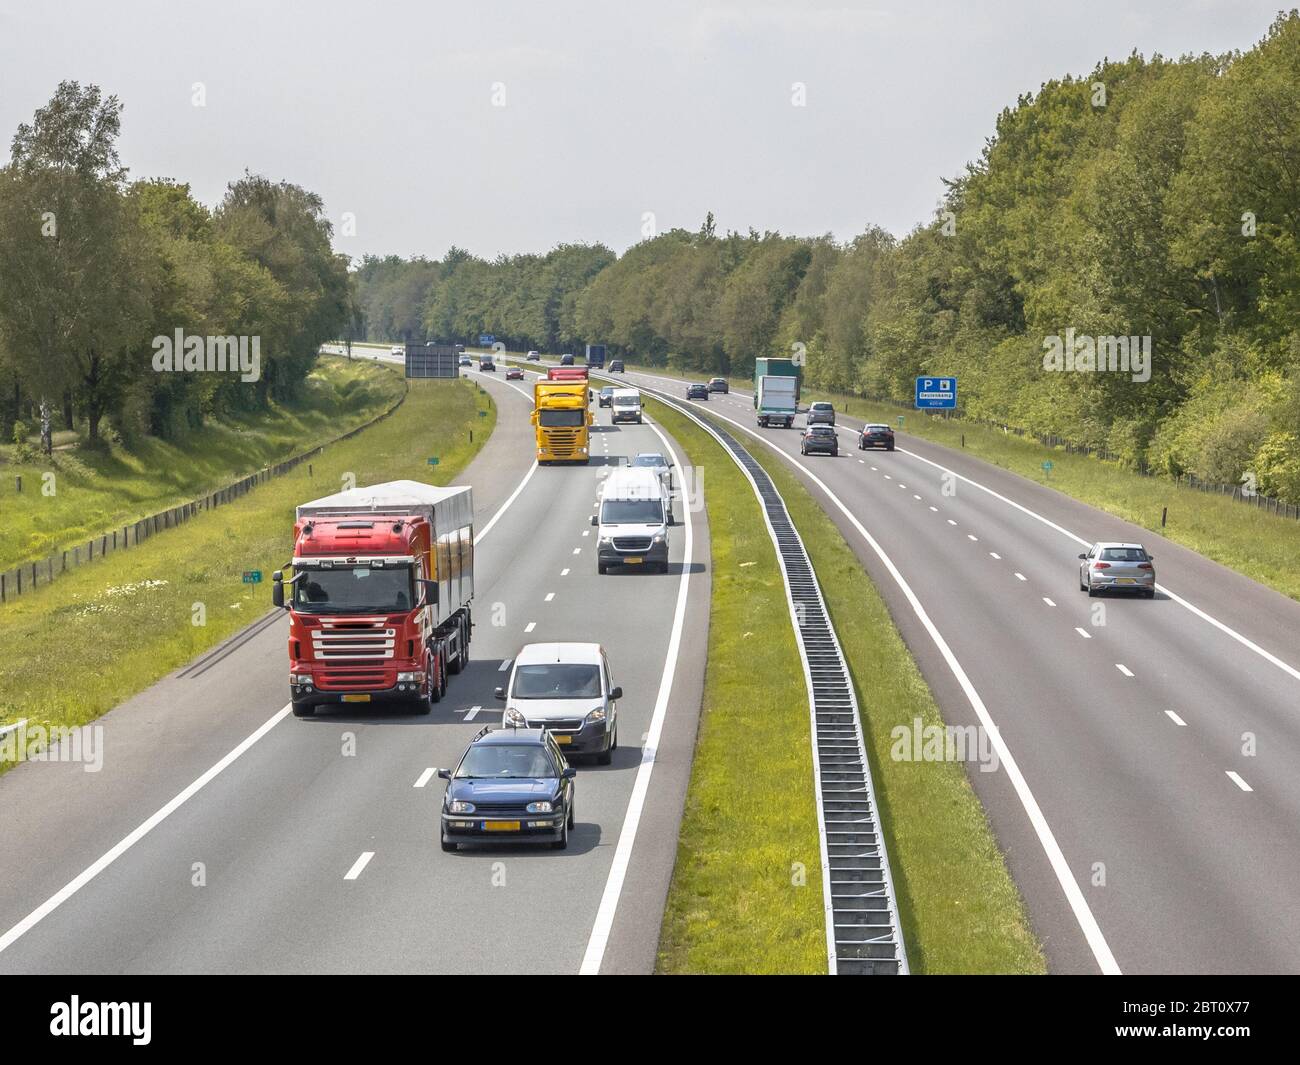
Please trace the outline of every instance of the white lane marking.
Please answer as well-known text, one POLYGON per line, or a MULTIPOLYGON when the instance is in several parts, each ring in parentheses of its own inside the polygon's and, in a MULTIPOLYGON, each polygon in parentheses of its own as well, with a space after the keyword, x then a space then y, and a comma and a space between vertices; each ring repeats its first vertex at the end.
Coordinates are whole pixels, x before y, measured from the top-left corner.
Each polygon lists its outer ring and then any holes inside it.
POLYGON ((1081 627, 1076 627, 1075 630, 1080 636, 1086 639, 1092 639, 1091 634, 1081 627))
POLYGON ((531 633, 535 629, 536 625, 536 621, 530 621, 526 626, 524 630, 525 633, 531 633))
POLYGON ((1187 727, 1186 722, 1177 714, 1171 710, 1165 710, 1165 714, 1177 725, 1181 727, 1187 727))
POLYGON ((587 530, 583 530, 582 532, 582 536, 587 538, 590 534, 590 530, 589 529, 587 530))
POLYGON ((555 592, 548 592, 544 599, 545 602, 551 602, 555 596, 555 592))
POLYGON ((865 464, 865 460, 860 459, 858 460, 860 464, 865 464))
POLYGON ((580 546, 573 549, 573 554, 576 555, 580 554, 581 550, 580 546))
POLYGON ((566 576, 570 573, 570 568, 563 568, 560 574, 561 577, 566 576))
MULTIPOLYGON (((1255 643, 1248 638, 1161 584, 1155 587, 1166 594, 1169 598, 1295 679, 1300 681, 1300 670, 1255 643)), ((1053 529, 1080 545, 1090 547, 1092 543, 1046 517, 980 483, 953 471, 939 463, 906 449, 900 449, 905 453, 986 492, 995 498, 1053 529)))
POLYGON ((998 553, 990 551, 989 554, 993 559, 997 560, 1001 560, 1001 556, 998 553))
POLYGON ((498 671, 505 671, 509 669, 512 663, 513 659, 507 659, 502 662, 502 664, 498 667, 498 671))
POLYGON ((973 542, 978 542, 978 537, 972 534, 967 534, 969 540, 973 542))
MULTIPOLYGON (((597 914, 580 968, 581 975, 598 975, 617 909, 618 902, 629 864, 655 761, 657 748, 666 716, 682 637, 693 557, 693 524, 690 507, 684 507, 685 531, 684 558, 670 639, 662 678, 631 796, 597 914)), ((666 435, 655 425, 650 425, 661 441, 674 466, 682 467, 666 435)))
POLYGON ((885 478, 888 479, 892 480, 892 479, 891 475, 887 474, 884 474, 885 478))
POLYGON ((373 857, 375 852, 371 851, 367 851, 362 853, 357 859, 344 877, 344 881, 353 881, 357 879, 373 857))
POLYGON ((1116 665, 1117 670, 1127 677, 1133 677, 1134 675, 1126 666, 1118 662, 1116 665))
POLYGON ((8 733, 19 729, 29 720, 24 718, 5 726, 0 727, 0 738, 3 738, 8 733))
POLYGON ((1056 606, 1055 602, 1051 599, 1047 597, 1042 597, 1045 604, 1050 607, 1054 607, 1056 606))
POLYGON ((1 936, 0 935, 0 954, 113 863, 255 744, 291 712, 291 704, 286 704, 241 743, 76 877, 1 936))
POLYGON ((921 499, 920 495, 914 494, 913 497, 915 500, 920 501, 921 499))
POLYGON ((915 593, 889 556, 861 522, 820 478, 794 456, 777 447, 765 436, 732 419, 719 415, 724 420, 763 443, 816 484, 865 540, 896 582, 943 657, 989 736, 1027 815, 1081 930, 1102 972, 1108 975, 1119 975, 1121 970, 1038 803, 977 690, 915 593))
POLYGON ((930 504, 929 508, 931 511, 936 513, 938 512, 938 508, 930 504))
POLYGON ((435 768, 431 767, 424 770, 417 779, 413 785, 414 788, 424 788, 435 773, 435 768))
POLYGON ((475 705, 467 710, 463 719, 464 722, 469 722, 473 720, 479 711, 484 708, 480 705, 475 705))
POLYGON ((871 466, 871 470, 874 472, 878 472, 878 468, 874 466, 871 466))
POLYGON ((473 543, 476 547, 481 541, 492 529, 521 493, 538 469, 538 464, 534 461, 526 474, 510 496, 495 513, 489 521, 474 538, 473 543))
POLYGON ((1023 581, 1027 581, 1027 578, 1023 574, 1019 572, 1015 572, 1014 575, 1018 580, 1023 581))
POLYGON ((946 519, 948 524, 954 526, 958 525, 956 521, 952 519, 946 519))
POLYGON ((1226 774, 1243 792, 1252 792, 1253 788, 1246 782, 1235 771, 1227 770, 1226 774))

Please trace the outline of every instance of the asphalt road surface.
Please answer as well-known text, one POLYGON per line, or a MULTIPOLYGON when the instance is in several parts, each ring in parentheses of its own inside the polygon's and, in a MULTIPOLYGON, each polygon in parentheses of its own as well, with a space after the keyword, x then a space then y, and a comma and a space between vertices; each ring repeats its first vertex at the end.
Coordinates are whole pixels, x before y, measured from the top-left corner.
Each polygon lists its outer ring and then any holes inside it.
POLYGON ((704 671, 709 599, 708 540, 704 511, 677 513, 668 574, 596 573, 593 515, 600 477, 622 456, 666 447, 651 425, 611 427, 602 411, 591 466, 534 468, 529 387, 474 372, 500 405, 496 431, 458 482, 474 485, 477 535, 475 617, 471 663, 428 717, 342 706, 299 721, 287 713, 286 619, 272 613, 239 636, 101 718, 105 751, 103 771, 88 774, 75 764, 30 763, 0 778, 0 973, 643 972, 652 970, 693 746, 704 671), (576 827, 566 852, 523 846, 481 846, 446 855, 437 847, 437 819, 444 785, 430 771, 454 765, 474 732, 501 717, 493 692, 522 644, 550 640, 601 641, 624 700, 620 701, 620 747, 610 767, 578 764, 576 827))
MULTIPOLYGON (((1195 973, 1300 971, 1300 772, 1300 604, 1159 536, 982 461, 899 432, 896 452, 856 451, 858 420, 840 418, 840 455, 799 457, 797 430, 756 429, 751 393, 737 391, 692 404, 762 438, 787 458, 844 534, 881 591, 951 725, 995 725, 1011 762, 990 773, 968 766, 1053 969, 1058 972, 1195 973), (1160 590, 1155 600, 1088 596, 1078 588, 1076 556, 1095 540, 1139 541, 1155 555, 1160 590)), ((628 372, 626 384, 662 388, 684 399, 683 381, 628 372)), ((868 706, 871 679, 860 678, 868 706)))

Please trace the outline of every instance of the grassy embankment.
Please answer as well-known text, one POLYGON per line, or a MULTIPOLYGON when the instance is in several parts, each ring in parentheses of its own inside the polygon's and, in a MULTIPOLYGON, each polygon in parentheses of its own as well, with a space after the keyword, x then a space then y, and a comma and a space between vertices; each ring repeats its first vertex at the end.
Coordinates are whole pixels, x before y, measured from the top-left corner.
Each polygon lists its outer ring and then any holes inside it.
MULTIPOLYGON (((236 416, 187 433, 172 442, 143 437, 128 448, 116 445, 104 451, 56 450, 51 461, 17 462, 13 445, 0 450, 0 570, 40 558, 149 515, 190 500, 342 434, 380 414, 401 397, 402 378, 372 362, 323 359, 306 380, 301 395, 291 403, 274 405, 270 411, 236 416), (42 473, 54 472, 54 495, 42 493, 42 473), (17 491, 17 478, 22 477, 22 492, 17 491)), ((73 434, 57 433, 56 446, 74 438, 73 434)))
POLYGON ((7 649, 0 666, 0 724, 20 718, 51 726, 74 726, 88 722, 223 640, 270 609, 270 573, 284 563, 290 551, 294 506, 303 501, 338 490, 349 473, 360 485, 401 478, 444 484, 452 481, 484 443, 495 424, 496 409, 486 394, 465 382, 412 382, 409 396, 395 414, 349 440, 330 446, 311 462, 259 487, 235 502, 204 514, 139 546, 80 569, 0 609, 0 645, 7 649), (262 584, 242 584, 243 571, 261 570, 262 584), (69 668, 69 649, 75 649, 73 668, 69 668))
MULTIPOLYGON (((750 486, 717 443, 681 416, 652 401, 653 416, 687 449, 692 464, 707 466, 706 495, 713 551, 713 593, 705 699, 678 855, 661 939, 660 968, 668 972, 821 972, 825 967, 819 865, 811 775, 807 699, 776 559, 750 486), (793 887, 791 869, 796 861, 807 868, 807 887, 793 887)), ((829 518, 778 459, 754 449, 783 495, 812 559, 855 682, 913 973, 992 972, 1041 973, 1045 962, 983 811, 960 763, 893 761, 890 728, 921 718, 923 725, 943 724, 938 708, 876 589, 829 518)))

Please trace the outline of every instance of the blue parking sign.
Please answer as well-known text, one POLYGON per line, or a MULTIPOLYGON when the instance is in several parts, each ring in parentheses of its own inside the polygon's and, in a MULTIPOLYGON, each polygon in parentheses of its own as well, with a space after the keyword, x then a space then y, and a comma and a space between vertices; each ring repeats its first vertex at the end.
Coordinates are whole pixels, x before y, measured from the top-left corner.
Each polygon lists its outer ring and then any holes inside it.
POLYGON ((917 377, 915 385, 915 406, 919 409, 955 409, 957 396, 957 377, 917 377))

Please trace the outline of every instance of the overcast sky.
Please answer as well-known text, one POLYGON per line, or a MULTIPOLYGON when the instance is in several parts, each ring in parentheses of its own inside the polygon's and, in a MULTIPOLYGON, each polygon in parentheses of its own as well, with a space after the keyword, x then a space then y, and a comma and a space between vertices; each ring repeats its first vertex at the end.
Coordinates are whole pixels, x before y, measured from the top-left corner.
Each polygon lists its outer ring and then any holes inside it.
POLYGON ((133 177, 167 176, 190 183, 197 198, 212 205, 245 169, 302 185, 322 195, 343 252, 440 256, 453 243, 485 256, 545 249, 564 241, 602 241, 620 252, 642 238, 643 216, 652 211, 656 228, 696 228, 711 209, 721 229, 755 229, 847 239, 874 223, 900 235, 932 214, 947 177, 978 156, 1000 110, 1050 78, 1088 72, 1102 57, 1246 50, 1263 35, 1280 5, 1252 0, 893 2, 686 3, 673 0, 393 2, 68 2, 0 0, 0 132, 7 141, 64 78, 96 83, 125 103, 121 151, 133 177), (346 211, 355 215, 355 237, 337 231, 346 211), (806 86, 806 106, 793 106, 795 82, 806 86), (202 82, 206 106, 193 106, 195 82, 202 82))

